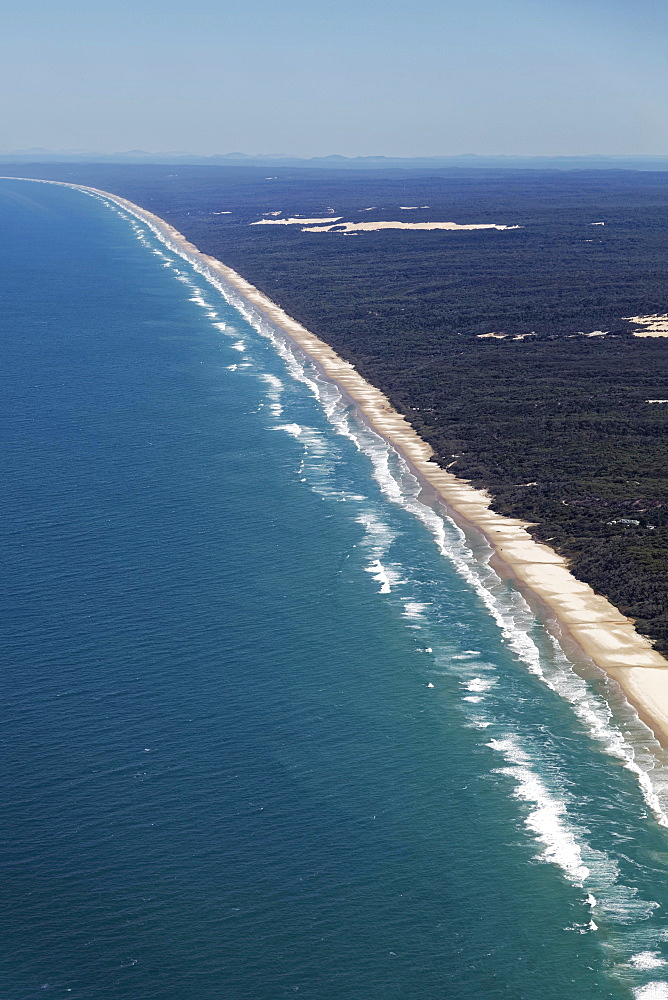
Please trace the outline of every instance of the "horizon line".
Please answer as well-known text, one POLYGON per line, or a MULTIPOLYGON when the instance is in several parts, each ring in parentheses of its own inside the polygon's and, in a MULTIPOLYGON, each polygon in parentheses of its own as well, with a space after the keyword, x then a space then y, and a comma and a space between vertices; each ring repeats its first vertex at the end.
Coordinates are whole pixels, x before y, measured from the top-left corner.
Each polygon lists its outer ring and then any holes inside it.
POLYGON ((341 161, 376 160, 400 160, 404 161, 421 160, 484 159, 554 160, 567 159, 643 160, 668 159, 668 153, 475 153, 470 152, 408 155, 375 153, 348 155, 336 153, 321 154, 269 153, 260 152, 251 154, 237 151, 222 153, 203 153, 190 150, 171 150, 119 149, 102 151, 82 148, 50 149, 43 147, 32 147, 21 149, 0 150, 0 157, 33 156, 52 156, 95 157, 123 156, 132 157, 195 157, 199 159, 253 159, 276 160, 324 160, 341 161))

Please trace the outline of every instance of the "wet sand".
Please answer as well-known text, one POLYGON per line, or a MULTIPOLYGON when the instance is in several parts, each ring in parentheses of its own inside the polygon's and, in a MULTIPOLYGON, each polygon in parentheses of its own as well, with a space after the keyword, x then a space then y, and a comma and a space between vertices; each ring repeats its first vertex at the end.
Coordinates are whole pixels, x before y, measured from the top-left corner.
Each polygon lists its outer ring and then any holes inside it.
POLYGON ((587 657, 618 681, 627 697, 663 744, 668 746, 668 662, 635 629, 632 622, 602 596, 596 594, 590 586, 575 579, 568 569, 565 560, 549 547, 532 539, 526 522, 497 514, 491 508, 491 497, 438 466, 432 459, 432 450, 380 391, 365 380, 350 363, 339 357, 331 347, 303 327, 243 277, 213 257, 202 253, 172 226, 155 215, 118 196, 81 185, 62 184, 107 199, 142 220, 179 252, 197 264, 206 266, 259 314, 279 328, 319 365, 325 375, 338 385, 357 405, 367 422, 405 457, 421 481, 431 487, 456 519, 481 531, 493 548, 502 572, 513 577, 528 598, 534 597, 546 608, 587 657))

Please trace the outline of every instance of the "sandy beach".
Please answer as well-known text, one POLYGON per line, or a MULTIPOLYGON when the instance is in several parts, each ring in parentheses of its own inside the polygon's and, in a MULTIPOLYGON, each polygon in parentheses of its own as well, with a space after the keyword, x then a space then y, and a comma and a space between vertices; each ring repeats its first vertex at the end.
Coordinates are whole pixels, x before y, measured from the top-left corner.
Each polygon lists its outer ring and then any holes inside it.
POLYGON ((331 347, 303 327, 243 277, 213 257, 203 253, 163 219, 118 196, 82 185, 62 184, 111 201, 147 224, 165 241, 195 263, 207 267, 254 310, 279 328, 318 364, 325 376, 335 383, 354 401, 370 426, 402 454, 423 484, 431 488, 455 519, 480 531, 494 548, 496 566, 502 574, 512 576, 526 597, 547 609, 547 621, 553 618, 584 655, 618 681, 626 696, 663 744, 668 745, 668 661, 636 631, 632 622, 602 596, 596 594, 590 586, 575 579, 569 571, 565 560, 548 546, 532 540, 526 522, 500 515, 491 510, 492 498, 432 462, 432 450, 380 391, 365 380, 350 363, 339 357, 331 347))

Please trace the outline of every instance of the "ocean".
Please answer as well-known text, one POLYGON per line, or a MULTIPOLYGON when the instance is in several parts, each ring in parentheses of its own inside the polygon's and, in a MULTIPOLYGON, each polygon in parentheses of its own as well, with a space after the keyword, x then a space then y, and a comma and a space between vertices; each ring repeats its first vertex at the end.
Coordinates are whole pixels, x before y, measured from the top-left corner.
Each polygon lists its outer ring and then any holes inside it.
POLYGON ((587 663, 572 663, 521 596, 490 569, 487 543, 461 531, 421 489, 405 464, 301 353, 133 216, 110 201, 64 187, 3 179, 0 183, 2 319, 2 691, 0 997, 13 1000, 42 996, 119 1000, 421 1000, 657 1000, 668 997, 668 773, 666 755, 606 677, 587 663))

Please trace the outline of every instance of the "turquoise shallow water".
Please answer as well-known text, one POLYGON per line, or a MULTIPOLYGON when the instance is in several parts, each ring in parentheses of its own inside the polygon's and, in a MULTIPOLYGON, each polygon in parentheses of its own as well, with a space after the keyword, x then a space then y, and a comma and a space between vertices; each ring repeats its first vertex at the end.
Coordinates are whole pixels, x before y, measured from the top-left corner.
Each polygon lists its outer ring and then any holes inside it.
POLYGON ((428 502, 399 458, 356 417, 313 367, 127 213, 78 191, 17 181, 1 181, 3 490, 0 505, 2 552, 2 816, 0 828, 0 996, 12 1000, 44 995, 131 1000, 417 998, 540 1000, 668 997, 666 773, 663 754, 604 678, 583 666, 575 671, 518 595, 488 569, 486 545, 466 537, 428 502))

